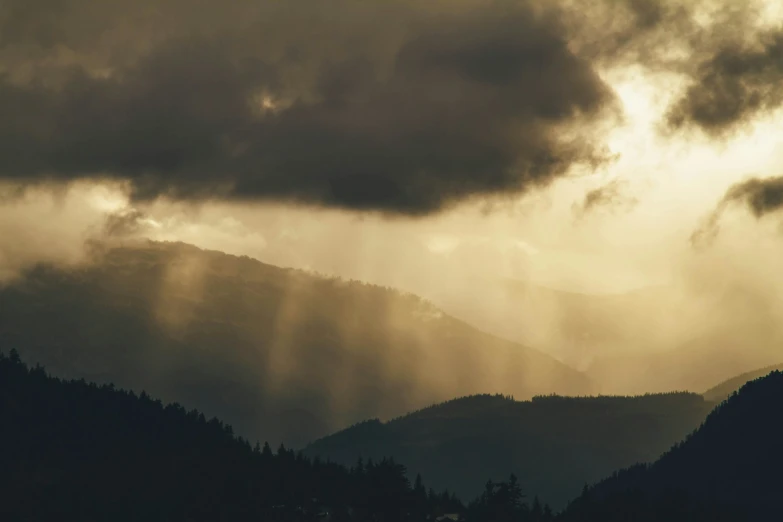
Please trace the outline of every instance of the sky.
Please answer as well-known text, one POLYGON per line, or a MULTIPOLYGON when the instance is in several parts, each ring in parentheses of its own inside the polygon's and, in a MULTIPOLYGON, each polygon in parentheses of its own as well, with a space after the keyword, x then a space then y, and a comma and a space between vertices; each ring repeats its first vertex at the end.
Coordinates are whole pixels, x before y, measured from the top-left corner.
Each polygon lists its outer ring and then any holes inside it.
POLYGON ((10 279, 39 261, 83 262, 86 239, 122 241, 137 237, 188 242, 273 263, 389 285, 428 295, 443 287, 473 288, 468 282, 499 276, 577 292, 616 293, 657 285, 682 285, 714 278, 777 284, 783 181, 783 9, 777 1, 559 0, 434 0, 422 1, 218 0, 6 0, 0 10, 0 278, 10 279))

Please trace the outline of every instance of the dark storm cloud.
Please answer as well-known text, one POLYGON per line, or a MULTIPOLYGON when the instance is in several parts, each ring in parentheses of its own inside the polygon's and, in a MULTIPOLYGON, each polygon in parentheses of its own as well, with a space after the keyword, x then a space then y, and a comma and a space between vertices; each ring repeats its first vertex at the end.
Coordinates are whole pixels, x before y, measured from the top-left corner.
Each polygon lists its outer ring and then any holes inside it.
POLYGON ((755 218, 759 219, 766 215, 783 209, 783 177, 775 177, 773 178, 753 178, 736 184, 730 187, 715 209, 700 227, 692 234, 691 243, 697 247, 702 247, 710 244, 718 236, 720 218, 729 206, 743 204, 748 208, 755 218))
POLYGON ((699 66, 693 78, 693 82, 684 95, 672 108, 667 117, 669 125, 675 128, 691 125, 697 126, 710 135, 722 135, 761 113, 777 109, 783 104, 783 31, 762 35, 756 45, 727 44, 699 66))
POLYGON ((588 63, 571 52, 556 13, 521 2, 497 2, 477 10, 443 2, 420 8, 405 2, 333 2, 328 11, 321 3, 299 0, 287 4, 238 1, 223 10, 217 0, 200 1, 200 11, 179 0, 131 3, 78 0, 49 0, 51 10, 29 8, 30 3, 12 0, 0 24, 6 66, 0 77, 0 177, 13 180, 71 180, 89 176, 131 179, 134 197, 266 199, 412 214, 428 213, 469 198, 524 190, 563 174, 574 164, 604 159, 594 131, 563 134, 610 114, 614 96, 588 63))
POLYGON ((579 0, 564 0, 568 7, 566 11, 568 24, 573 34, 574 44, 579 47, 580 55, 588 57, 592 62, 608 66, 641 65, 650 69, 663 70, 680 69, 680 60, 670 55, 671 46, 688 46, 696 29, 693 18, 694 9, 699 5, 699 1, 685 2, 670 0, 608 0, 596 2, 586 2, 579 0))
POLYGON ((580 2, 571 1, 570 19, 582 56, 587 56, 595 64, 614 66, 639 65, 650 71, 678 74, 687 81, 686 89, 665 112, 661 128, 668 136, 673 131, 699 130, 712 138, 725 138, 748 123, 783 106, 783 27, 762 27, 764 0, 696 0, 689 2, 678 0, 620 0, 591 3, 580 12, 580 2))

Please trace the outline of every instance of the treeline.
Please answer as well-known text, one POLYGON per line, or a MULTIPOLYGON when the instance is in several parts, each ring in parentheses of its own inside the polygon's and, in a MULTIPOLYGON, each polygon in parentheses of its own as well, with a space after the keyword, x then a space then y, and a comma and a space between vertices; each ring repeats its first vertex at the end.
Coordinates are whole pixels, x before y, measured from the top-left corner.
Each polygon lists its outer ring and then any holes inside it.
POLYGON ((615 471, 637 463, 653 461, 700 425, 713 406, 697 394, 674 393, 629 397, 543 397, 530 401, 516 401, 505 395, 474 395, 440 403, 388 422, 368 421, 320 439, 303 450, 307 455, 327 458, 348 466, 359 456, 377 458, 393 455, 413 470, 422 473, 435 487, 456 492, 462 499, 471 499, 480 494, 487 478, 504 479, 514 472, 528 495, 537 495, 556 509, 562 509, 580 493, 585 483, 595 483, 615 471))
POLYGON ((27 367, 14 350, 7 356, 0 353, 0 521, 129 521, 192 522, 208 521, 333 522, 419 522, 451 520, 466 522, 733 522, 783 519, 780 493, 783 489, 783 372, 750 383, 712 412, 699 429, 653 464, 632 466, 589 488, 557 515, 535 498, 529 498, 516 476, 486 484, 482 495, 465 505, 452 493, 428 489, 419 475, 411 484, 405 467, 391 458, 358 460, 352 467, 308 457, 281 446, 276 449, 235 436, 231 426, 198 412, 106 385, 53 378, 40 366, 27 367))
POLYGON ((628 402, 640 399, 659 399, 661 400, 687 398, 698 401, 704 400, 704 396, 688 391, 669 391, 667 392, 660 392, 629 395, 606 395, 600 394, 596 395, 576 396, 565 396, 558 394, 536 395, 531 398, 531 402, 564 402, 587 401, 595 402, 600 401, 605 403, 614 402, 628 402))
POLYGON ((281 446, 275 450, 235 435, 231 426, 175 403, 166 405, 146 395, 75 380, 68 381, 50 377, 41 366, 27 367, 13 349, 8 357, 0 352, 0 519, 18 521, 82 520, 97 521, 298 521, 429 521, 448 515, 478 522, 487 512, 508 513, 523 509, 517 485, 495 484, 480 498, 466 507, 452 493, 427 490, 420 476, 411 485, 405 467, 391 459, 361 461, 350 468, 308 457, 281 446))
POLYGON ((429 414, 434 412, 439 415, 452 411, 458 412, 464 414, 466 406, 470 406, 483 408, 495 405, 499 406, 505 403, 511 403, 515 402, 514 396, 496 393, 494 394, 476 394, 463 396, 432 404, 427 406, 394 418, 387 422, 393 422, 401 420, 429 414))

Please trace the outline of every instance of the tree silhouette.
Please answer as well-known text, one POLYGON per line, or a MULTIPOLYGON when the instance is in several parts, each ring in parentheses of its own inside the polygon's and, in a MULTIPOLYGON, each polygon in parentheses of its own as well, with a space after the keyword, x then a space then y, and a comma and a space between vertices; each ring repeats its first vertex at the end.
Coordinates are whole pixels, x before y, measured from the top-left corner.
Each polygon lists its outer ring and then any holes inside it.
POLYGON ((487 481, 483 493, 466 507, 450 492, 427 489, 420 475, 410 484, 406 467, 391 458, 359 460, 350 469, 330 461, 309 457, 280 445, 277 451, 235 435, 231 426, 175 403, 166 405, 142 392, 138 395, 109 385, 100 386, 80 380, 67 381, 50 377, 41 366, 29 368, 14 351, 0 357, 0 520, 32 522, 53 520, 197 522, 205 521, 336 522, 429 522, 455 513, 465 522, 744 522, 783 519, 780 493, 783 489, 783 373, 777 372, 749 383, 713 411, 700 428, 653 464, 632 466, 583 491, 563 512, 555 516, 536 496, 530 505, 515 474, 504 481, 487 481))
POLYGON ((427 495, 420 476, 412 487, 405 467, 391 459, 359 463, 350 470, 333 462, 311 459, 282 445, 273 453, 268 443, 251 445, 248 440, 235 436, 232 427, 177 404, 164 405, 142 391, 139 395, 113 387, 52 378, 40 367, 28 368, 14 351, 8 356, 0 355, 0 520, 23 521, 78 520, 103 521, 254 521, 287 522, 334 521, 423 522, 432 518, 446 497, 453 512, 462 512, 462 504, 447 493, 427 495))

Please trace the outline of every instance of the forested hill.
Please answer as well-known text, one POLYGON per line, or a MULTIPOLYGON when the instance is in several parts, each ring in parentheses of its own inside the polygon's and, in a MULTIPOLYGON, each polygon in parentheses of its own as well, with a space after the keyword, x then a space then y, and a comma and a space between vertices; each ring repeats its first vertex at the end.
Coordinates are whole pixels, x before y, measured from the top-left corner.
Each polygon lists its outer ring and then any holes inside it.
POLYGON ((530 401, 518 401, 502 396, 483 395, 461 398, 427 408, 386 423, 369 421, 317 441, 306 449, 307 455, 318 455, 348 464, 360 456, 376 459, 392 455, 405 462, 412 472, 421 472, 437 487, 455 491, 463 498, 471 498, 483 490, 485 478, 501 479, 512 473, 517 475, 524 490, 558 507, 577 496, 585 484, 597 481, 618 469, 640 462, 651 462, 699 426, 713 406, 699 395, 685 392, 634 397, 597 397, 571 398, 555 396, 538 397, 530 401))
POLYGON ((64 381, 49 377, 42 368, 27 368, 12 350, 10 357, 0 355, 0 520, 19 522, 83 521, 100 522, 199 522, 231 521, 308 522, 329 520, 340 522, 377 520, 423 522, 444 514, 462 512, 462 505, 447 493, 428 492, 419 479, 412 486, 405 476, 405 468, 390 459, 351 468, 307 459, 283 447, 274 452, 268 446, 252 448, 247 441, 232 435, 232 427, 176 404, 165 405, 146 396, 80 381, 64 381))
POLYGON ((299 446, 365 418, 391 418, 435 402, 471 393, 498 392, 524 397, 542 393, 585 394, 591 385, 584 375, 535 350, 489 335, 449 316, 418 297, 359 282, 331 279, 178 243, 139 242, 115 248, 97 244, 90 264, 69 268, 39 266, 0 291, 0 343, 17 349, 26 360, 41 361, 54 375, 93 380, 133 389, 145 389, 164 400, 191 404, 208 414, 222 417, 244 435, 299 446))
POLYGON ((783 373, 776 371, 765 377, 749 382, 714 410, 698 430, 650 466, 637 466, 618 473, 584 493, 583 497, 573 503, 564 517, 564 521, 610 522, 627 520, 659 522, 746 522, 783 520, 783 472, 783 373))
MULTIPOLYGON (((197 522, 214 520, 288 522, 353 522, 373 520, 385 522, 428 522, 447 515, 466 522, 622 522, 744 522, 782 519, 780 492, 783 488, 783 372, 751 382, 714 410, 698 430, 653 464, 631 467, 588 489, 557 516, 531 496, 524 482, 512 474, 508 480, 485 482, 484 492, 466 507, 452 495, 428 490, 419 476, 411 485, 406 468, 390 459, 359 461, 350 468, 297 454, 282 447, 275 451, 235 436, 229 426, 216 419, 208 420, 200 413, 112 387, 50 378, 41 367, 28 368, 14 351, 0 359, 0 520, 41 522, 55 520, 197 522)), ((513 402, 501 397, 473 397, 468 400, 472 409, 513 402)), ((443 418, 455 415, 435 406, 408 417, 419 422, 439 411, 443 418)), ((574 399, 547 398, 533 401, 569 407, 574 399)), ((671 405, 673 396, 653 398, 653 402, 671 405)), ((615 405, 642 399, 607 399, 615 405)), ((611 405, 596 403, 598 410, 612 411, 611 405)), ((583 422, 582 435, 596 432, 583 422)), ((458 408, 461 401, 450 401, 446 409, 458 408)), ((371 422, 356 429, 378 429, 371 422)), ((571 453, 566 460, 572 463, 580 460, 571 453)))

